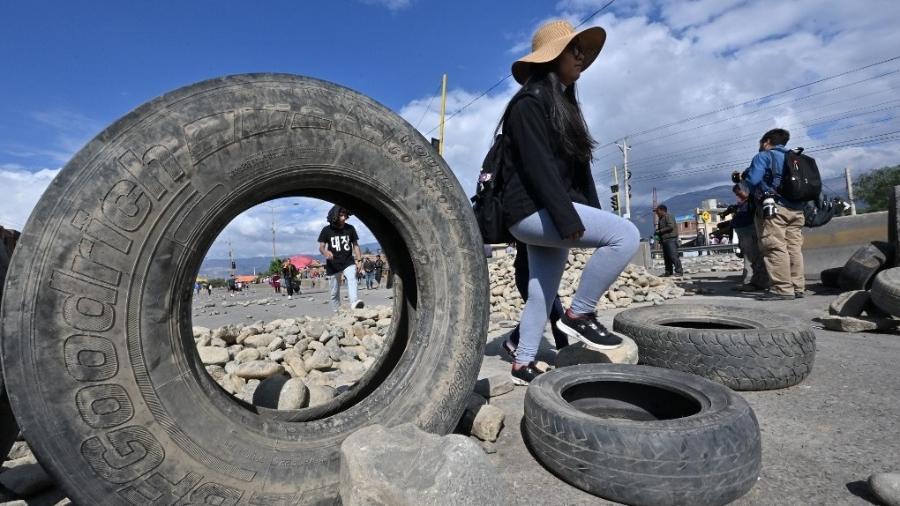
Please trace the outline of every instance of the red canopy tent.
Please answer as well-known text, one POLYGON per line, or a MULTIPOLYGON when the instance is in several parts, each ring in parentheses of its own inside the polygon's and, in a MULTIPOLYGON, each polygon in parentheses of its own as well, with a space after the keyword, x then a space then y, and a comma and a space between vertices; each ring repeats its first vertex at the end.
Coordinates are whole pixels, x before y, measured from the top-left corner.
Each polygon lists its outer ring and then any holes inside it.
POLYGON ((302 269, 307 267, 311 264, 314 263, 315 259, 304 255, 297 255, 290 257, 289 262, 298 269, 302 269))

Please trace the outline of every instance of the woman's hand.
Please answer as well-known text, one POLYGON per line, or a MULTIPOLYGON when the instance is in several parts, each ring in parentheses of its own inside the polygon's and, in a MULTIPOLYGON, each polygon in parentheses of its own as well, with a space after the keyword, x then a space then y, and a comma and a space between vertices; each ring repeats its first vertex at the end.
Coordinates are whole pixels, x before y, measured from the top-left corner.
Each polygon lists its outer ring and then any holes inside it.
POLYGON ((564 238, 564 239, 569 240, 574 240, 572 241, 578 240, 582 238, 584 234, 584 230, 580 230, 580 231, 574 233, 564 238))

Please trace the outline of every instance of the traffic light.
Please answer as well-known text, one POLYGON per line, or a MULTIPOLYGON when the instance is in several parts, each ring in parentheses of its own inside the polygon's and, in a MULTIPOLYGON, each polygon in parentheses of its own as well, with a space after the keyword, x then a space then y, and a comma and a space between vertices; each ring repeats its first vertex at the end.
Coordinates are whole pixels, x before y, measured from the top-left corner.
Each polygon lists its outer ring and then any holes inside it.
POLYGON ((610 197, 610 200, 613 211, 618 211, 619 209, 619 200, 618 195, 615 194, 610 197))

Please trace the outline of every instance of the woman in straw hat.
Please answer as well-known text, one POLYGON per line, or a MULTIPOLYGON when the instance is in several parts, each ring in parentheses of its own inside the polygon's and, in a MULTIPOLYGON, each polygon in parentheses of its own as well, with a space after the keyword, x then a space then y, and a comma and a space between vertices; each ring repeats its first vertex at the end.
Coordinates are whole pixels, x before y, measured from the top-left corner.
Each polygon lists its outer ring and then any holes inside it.
POLYGON ((525 385, 540 373, 533 364, 559 284, 570 248, 597 248, 585 267, 571 306, 557 323, 559 330, 594 349, 608 349, 621 345, 621 340, 597 321, 595 310, 599 299, 626 266, 638 247, 639 233, 633 224, 611 213, 601 210, 590 168, 595 142, 590 135, 576 98, 575 82, 599 54, 605 40, 605 30, 596 26, 577 33, 567 21, 552 21, 540 27, 533 37, 532 52, 512 64, 512 75, 523 87, 509 102, 501 124, 507 144, 503 199, 504 217, 512 235, 527 246, 529 272, 527 301, 521 317, 520 340, 512 370, 513 381, 525 385))

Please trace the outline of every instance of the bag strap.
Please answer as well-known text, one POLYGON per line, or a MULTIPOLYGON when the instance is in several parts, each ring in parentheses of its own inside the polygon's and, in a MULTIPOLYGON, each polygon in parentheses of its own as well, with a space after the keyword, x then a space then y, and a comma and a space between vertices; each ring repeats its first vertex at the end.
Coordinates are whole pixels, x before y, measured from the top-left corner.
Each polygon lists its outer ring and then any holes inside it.
POLYGON ((501 119, 501 131, 495 137, 494 142, 501 142, 499 157, 499 162, 496 173, 494 176, 494 187, 498 188, 502 187, 502 176, 503 170, 506 164, 506 153, 508 145, 508 139, 506 134, 503 130, 505 126, 512 109, 513 105, 521 99, 527 96, 538 97, 532 90, 525 90, 513 96, 510 101, 501 119))

